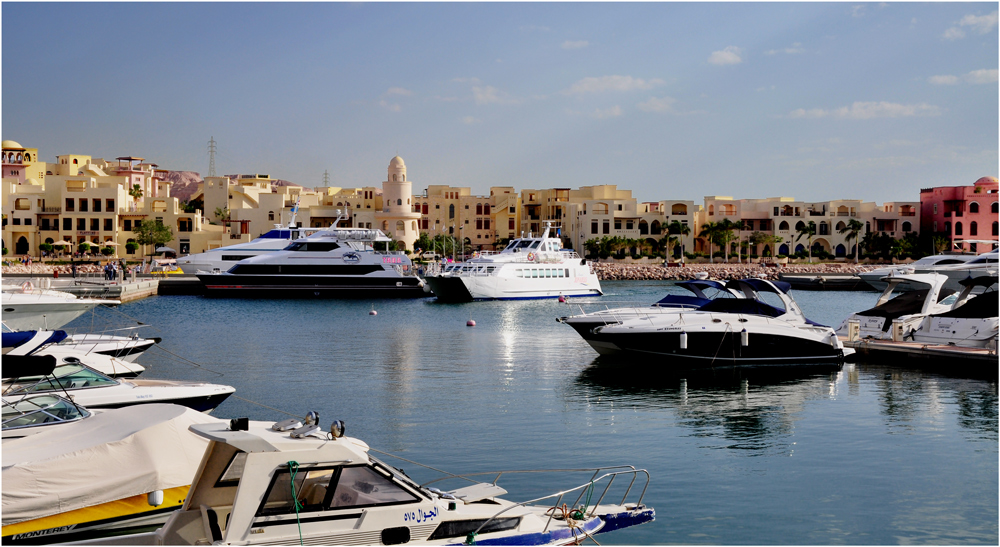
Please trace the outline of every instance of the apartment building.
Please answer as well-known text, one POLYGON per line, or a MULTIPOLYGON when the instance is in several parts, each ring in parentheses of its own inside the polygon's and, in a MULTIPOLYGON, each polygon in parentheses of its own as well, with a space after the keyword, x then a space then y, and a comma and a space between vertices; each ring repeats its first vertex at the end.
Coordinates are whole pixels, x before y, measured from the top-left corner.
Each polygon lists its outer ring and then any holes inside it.
POLYGON ((945 235, 949 239, 951 249, 983 253, 995 248, 996 244, 983 244, 982 241, 997 241, 1000 234, 998 223, 998 179, 994 177, 982 177, 970 186, 939 187, 920 189, 921 229, 932 233, 945 235))
POLYGON ((419 231, 433 237, 441 234, 453 236, 463 241, 474 250, 495 249, 497 242, 516 237, 519 214, 519 199, 514 187, 490 187, 490 196, 472 195, 470 187, 455 187, 444 185, 429 185, 422 195, 414 196, 414 212, 420 214, 419 231))

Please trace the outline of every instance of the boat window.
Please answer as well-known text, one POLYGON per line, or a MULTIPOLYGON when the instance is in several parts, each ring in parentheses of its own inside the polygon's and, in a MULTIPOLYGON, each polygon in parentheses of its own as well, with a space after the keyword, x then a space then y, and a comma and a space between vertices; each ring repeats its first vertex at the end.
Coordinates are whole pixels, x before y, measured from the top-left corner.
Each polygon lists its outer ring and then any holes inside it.
POLYGON ((90 416, 89 412, 78 407, 60 397, 50 396, 41 396, 20 400, 8 405, 4 405, 2 411, 2 429, 27 427, 75 420, 90 416))
POLYGON ((950 306, 956 303, 958 299, 958 294, 956 293, 948 296, 938 302, 938 304, 950 306))
POLYGON ((442 522, 435 530, 428 539, 429 541, 450 538, 465 537, 474 532, 482 534, 516 529, 520 523, 520 517, 496 518, 489 521, 482 519, 451 521, 442 522))
POLYGON ((246 452, 240 451, 235 453, 224 471, 216 483, 215 487, 226 486, 237 486, 243 473, 247 456, 246 452))
POLYGON ((389 505, 414 502, 420 500, 417 496, 407 491, 370 467, 358 466, 343 468, 329 504, 329 508, 366 507, 381 505, 389 505))
POLYGON ((539 246, 540 242, 541 241, 536 240, 532 242, 530 246, 531 249, 535 249, 539 246))
POLYGON ((291 244, 284 249, 288 251, 309 252, 328 252, 340 248, 339 244, 335 242, 325 241, 298 241, 291 244))
POLYGON ((568 269, 564 269, 564 277, 569 277, 569 271, 568 269))
POLYGON ((516 269, 515 272, 515 277, 517 277, 519 278, 523 277, 523 270, 521 269, 516 269))
POLYGON ((486 268, 487 272, 488 273, 492 273, 494 272, 496 267, 494 266, 489 266, 486 268))
POLYGON ((526 248, 531 246, 531 240, 523 240, 519 242, 518 247, 519 248, 526 248))
POLYGON ((544 269, 544 277, 549 278, 553 277, 552 276, 552 270, 550 269, 544 269))
POLYGON ((538 269, 532 269, 532 278, 538 278, 538 273, 539 273, 538 269))
MULTIPOLYGON (((295 496, 300 506, 300 512, 313 512, 323 510, 325 500, 330 485, 334 478, 338 468, 333 467, 298 469, 295 478, 295 496)), ((278 469, 273 478, 263 501, 257 512, 257 516, 295 514, 292 493, 291 478, 289 469, 278 469)))
POLYGON ((228 261, 239 261, 256 256, 254 255, 227 255, 223 254, 225 255, 221 255, 221 260, 228 261))
POLYGON ((56 367, 49 377, 36 376, 19 378, 17 382, 8 393, 39 392, 111 385, 117 385, 116 381, 81 365, 62 365, 56 367))

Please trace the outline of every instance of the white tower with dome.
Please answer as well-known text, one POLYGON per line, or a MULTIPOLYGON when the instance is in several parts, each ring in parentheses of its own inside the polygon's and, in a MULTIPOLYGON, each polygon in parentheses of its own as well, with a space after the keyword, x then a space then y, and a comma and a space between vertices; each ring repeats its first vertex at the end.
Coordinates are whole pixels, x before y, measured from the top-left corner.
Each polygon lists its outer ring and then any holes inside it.
POLYGON ((419 223, 421 216, 420 211, 414 212, 412 201, 412 182, 407 179, 405 162, 397 155, 391 159, 388 168, 387 180, 382 182, 383 192, 383 210, 375 213, 378 227, 390 237, 404 244, 407 250, 413 250, 413 246, 419 235, 419 223))

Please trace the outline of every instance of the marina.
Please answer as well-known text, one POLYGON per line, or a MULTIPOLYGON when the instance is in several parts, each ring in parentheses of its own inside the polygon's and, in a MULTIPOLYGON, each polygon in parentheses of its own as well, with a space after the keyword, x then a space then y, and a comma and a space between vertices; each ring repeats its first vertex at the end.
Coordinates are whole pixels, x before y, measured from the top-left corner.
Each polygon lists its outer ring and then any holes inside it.
MULTIPOLYGON (((400 300, 250 300, 162 295, 119 306, 120 312, 149 324, 161 342, 142 355, 143 378, 187 379, 232 385, 237 390, 212 415, 226 419, 242 416, 270 422, 316 409, 324 426, 334 418, 345 420, 351 433, 379 451, 463 475, 489 469, 578 468, 625 462, 650 471, 651 481, 642 503, 656 509, 656 521, 598 536, 601 544, 838 543, 989 543, 997 541, 997 359, 974 370, 925 369, 907 357, 849 363, 826 371, 727 369, 675 374, 649 359, 623 363, 600 357, 570 328, 553 320, 557 317, 622 306, 647 306, 669 294, 686 294, 669 282, 606 282, 603 298, 443 304, 432 298, 400 300), (464 326, 471 316, 477 327, 464 326)), ((840 292, 835 300, 821 291, 793 291, 795 300, 809 319, 830 325, 871 304, 872 292, 840 292)), ((561 484, 512 474, 504 487, 514 499, 532 499, 559 489, 561 484)), ((431 479, 418 466, 378 455, 420 483, 431 479)), ((75 323, 90 326, 100 320, 84 316, 75 323)))

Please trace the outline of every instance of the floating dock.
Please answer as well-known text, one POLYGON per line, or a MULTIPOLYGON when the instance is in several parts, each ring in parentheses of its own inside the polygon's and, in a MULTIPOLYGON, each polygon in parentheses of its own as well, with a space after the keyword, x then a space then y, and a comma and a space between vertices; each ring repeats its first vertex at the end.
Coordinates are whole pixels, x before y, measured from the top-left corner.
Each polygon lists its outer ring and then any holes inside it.
POLYGON ((62 278, 31 276, 26 275, 22 276, 4 275, 10 280, 17 277, 16 283, 30 282, 34 288, 54 290, 69 293, 81 298, 91 298, 111 300, 117 300, 123 303, 132 301, 158 294, 160 280, 156 278, 139 277, 134 280, 127 279, 123 281, 109 281, 94 277, 62 278))
POLYGON ((780 274, 780 280, 787 282, 791 285, 792 289, 807 290, 848 291, 876 291, 868 283, 855 274, 837 273, 817 273, 813 274, 780 274))
POLYGON ((952 372, 972 373, 981 377, 996 378, 1000 372, 997 349, 963 347, 948 345, 933 345, 919 342, 863 339, 853 341, 841 336, 844 347, 856 349, 855 361, 890 361, 898 363, 905 360, 907 366, 931 368, 952 372))

